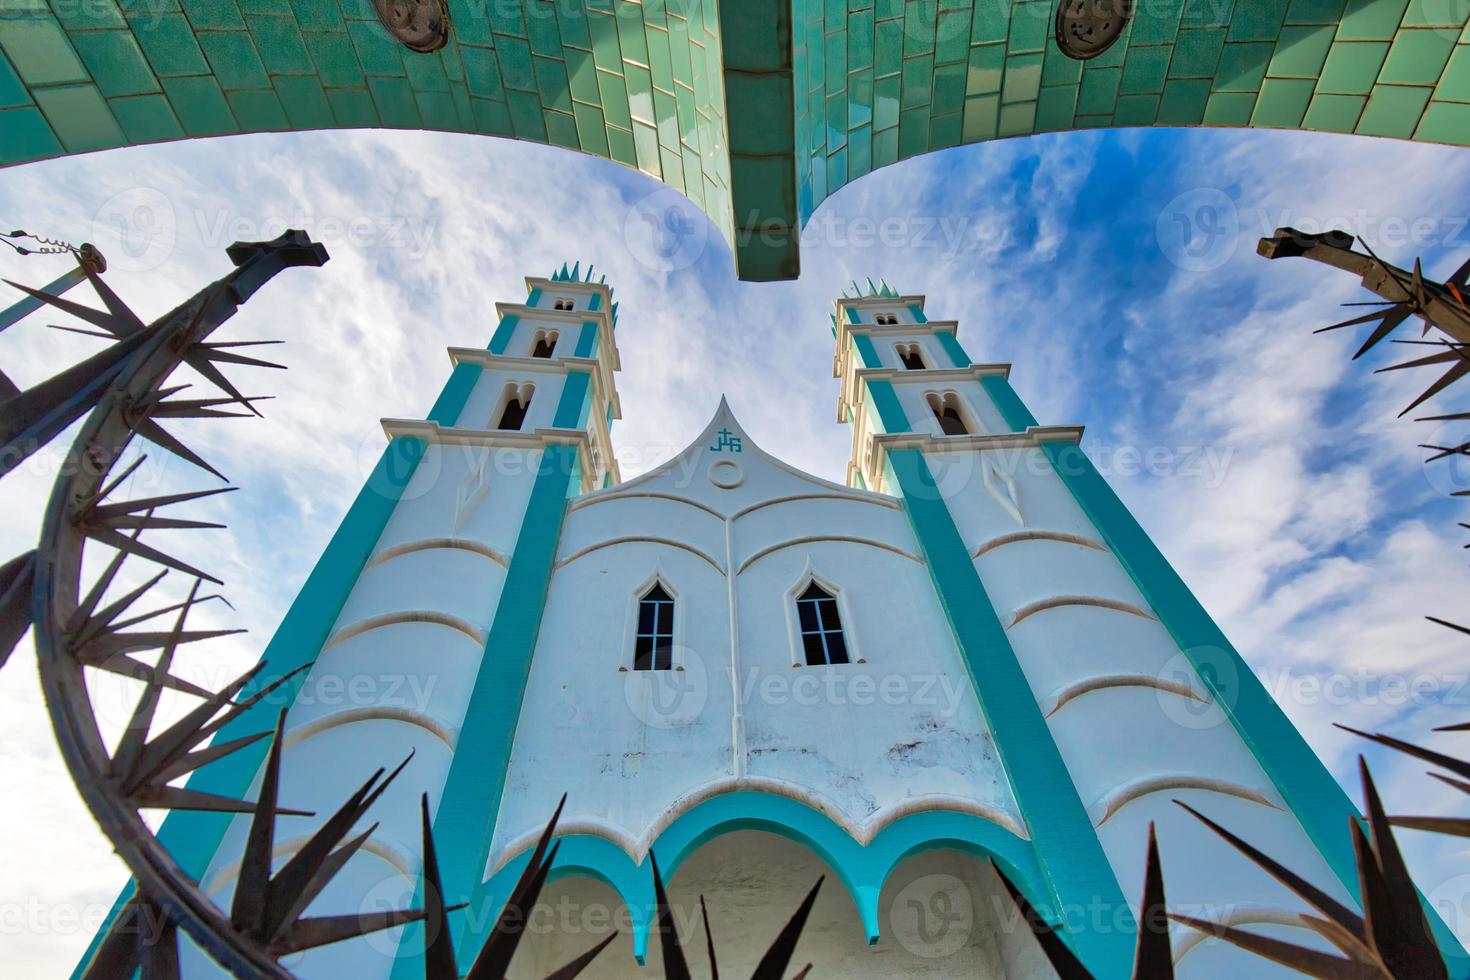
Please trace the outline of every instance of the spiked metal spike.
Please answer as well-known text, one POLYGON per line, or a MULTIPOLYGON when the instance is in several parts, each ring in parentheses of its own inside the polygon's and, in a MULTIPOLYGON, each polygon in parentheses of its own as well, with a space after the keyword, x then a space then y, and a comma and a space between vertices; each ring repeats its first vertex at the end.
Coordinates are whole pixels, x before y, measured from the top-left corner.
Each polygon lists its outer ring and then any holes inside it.
POLYGON ((823 882, 824 876, 818 879, 792 917, 782 929, 751 975, 753 980, 782 980, 823 882))
POLYGON ((32 550, 0 566, 0 668, 4 665, 30 625, 31 619, 30 611, 36 552, 32 550))
POLYGON ((263 927, 269 899, 269 889, 275 827, 277 797, 286 710, 278 712, 274 735, 264 770, 230 909, 230 918, 235 928, 249 935, 259 936, 266 932, 263 927))
POLYGON ((1031 904, 992 858, 990 862, 991 866, 1038 941, 1044 953, 1061 980, 1093 980, 1092 975, 1082 964, 1056 933, 1054 928, 1031 904))
POLYGON ((1365 760, 1359 756, 1359 769, 1371 835, 1372 853, 1380 873, 1385 904, 1370 903, 1368 893, 1364 893, 1365 919, 1377 953, 1394 976, 1410 976, 1427 980, 1447 977, 1443 960, 1433 940, 1414 884, 1395 840, 1365 760))
MULTIPOLYGON (((128 309, 123 317, 111 312, 104 312, 67 299, 8 280, 2 281, 33 298, 72 315, 103 330, 110 336, 121 339, 143 332, 141 321, 128 309)), ((105 286, 104 302, 117 298, 105 286)))
POLYGON ((719 980, 718 968, 712 932, 710 927, 707 909, 703 894, 700 898, 701 915, 707 942, 707 947, 711 976, 711 980, 719 980))
POLYGON ((525 923, 527 913, 539 892, 554 858, 545 856, 566 801, 563 795, 551 819, 543 831, 521 876, 506 902, 491 933, 466 976, 468 980, 502 980, 522 934, 520 923, 525 923))
POLYGON ((1470 778, 1470 763, 1450 756, 1421 747, 1393 737, 1376 733, 1368 733, 1339 724, 1334 723, 1335 727, 1413 756, 1423 759, 1463 777, 1470 778))
POLYGON ((422 842, 423 853, 422 868, 422 889, 424 896, 425 980, 460 980, 452 936, 448 927, 447 914, 437 856, 433 840, 427 793, 423 793, 421 798, 422 842))
MULTIPOLYGON (((547 976, 546 980, 572 980, 579 975, 608 946, 618 937, 619 933, 614 931, 592 948, 566 965, 558 969, 547 976)), ((712 980, 718 980, 716 975, 712 980)))
POLYGON ((1173 959, 1168 925, 1166 896, 1154 824, 1151 820, 1149 827, 1149 841, 1134 963, 1133 980, 1174 980, 1173 959))
POLYGON ((1308 976, 1330 980, 1392 980, 1376 966, 1322 952, 1260 935, 1215 922, 1177 913, 1171 913, 1170 918, 1238 946, 1255 954, 1282 964, 1308 976))
POLYGON ((665 980, 690 980, 690 973, 667 897, 655 854, 650 850, 649 857, 654 884, 656 903, 655 928, 659 935, 663 961, 665 980))

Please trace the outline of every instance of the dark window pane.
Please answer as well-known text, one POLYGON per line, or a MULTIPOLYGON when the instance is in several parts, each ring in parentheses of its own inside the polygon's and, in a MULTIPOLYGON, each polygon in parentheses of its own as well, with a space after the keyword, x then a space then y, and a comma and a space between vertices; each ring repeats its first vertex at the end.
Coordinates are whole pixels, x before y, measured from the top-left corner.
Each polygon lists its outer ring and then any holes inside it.
POLYGON ((829 631, 841 631, 841 625, 837 604, 834 599, 827 599, 815 604, 819 607, 821 614, 821 624, 823 629, 829 631))
POLYGON ((654 600, 666 602, 673 602, 672 598, 663 588, 661 584, 656 582, 650 590, 644 596, 644 600, 654 600))
POLYGON ((655 640, 653 651, 654 668, 660 670, 668 670, 672 668, 672 645, 668 638, 660 637, 655 640))
POLYGON ((652 668, 653 641, 651 637, 639 636, 635 642, 635 651, 634 670, 647 670, 652 668))
POLYGON ((840 632, 826 633, 827 653, 830 663, 837 664, 847 664, 849 660, 843 636, 840 632))
POLYGON ((654 632, 656 604, 644 600, 640 605, 637 632, 647 634, 654 632))
POLYGON ((830 598, 830 594, 825 591, 813 580, 799 598, 802 600, 812 600, 830 598))
POLYGON ((517 398, 512 398, 508 402, 504 410, 498 427, 503 430, 520 430, 526 414, 526 408, 517 398))
POLYGON ((946 406, 939 415, 942 431, 947 435, 966 435, 968 431, 962 419, 953 407, 946 406))
POLYGON ((821 633, 809 633, 802 636, 806 662, 809 665, 820 665, 826 662, 821 633))
POLYGON ((797 603, 801 632, 811 632, 818 629, 818 620, 815 602, 802 600, 797 603))

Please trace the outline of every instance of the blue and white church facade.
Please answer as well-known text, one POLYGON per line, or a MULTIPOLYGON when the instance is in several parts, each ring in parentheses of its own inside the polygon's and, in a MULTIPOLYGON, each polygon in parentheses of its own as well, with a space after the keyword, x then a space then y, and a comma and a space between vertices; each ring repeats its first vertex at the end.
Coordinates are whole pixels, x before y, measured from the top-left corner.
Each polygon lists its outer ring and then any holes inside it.
MULTIPOLYGON (((489 348, 451 348, 452 376, 426 419, 385 419, 390 445, 266 652, 274 675, 308 661, 287 716, 280 801, 318 815, 288 821, 274 845, 282 863, 374 768, 413 758, 368 816, 379 827, 313 907, 321 915, 403 907, 420 885, 419 795, 427 792, 448 900, 471 902, 450 920, 468 964, 563 793, 559 859, 511 976, 539 977, 619 929, 587 976, 662 976, 648 854, 658 857, 685 942, 700 949, 699 896, 708 904, 723 970, 746 973, 814 881, 828 877, 793 962, 815 964, 812 977, 1041 977, 1053 975, 990 867, 1000 866, 1100 978, 1129 975, 1149 826, 1156 825, 1171 909, 1313 945, 1293 896, 1174 803, 1182 800, 1259 846, 1341 901, 1356 904, 1349 800, 1079 448, 1081 426, 1038 424, 1008 384, 1009 365, 972 363, 952 321, 927 318, 925 299, 878 286, 837 300, 832 319, 838 418, 852 426, 845 486, 819 479, 762 451, 724 400, 685 452, 633 480, 621 480, 610 435, 619 414, 617 308, 607 284, 564 268, 550 279, 528 278, 525 302, 502 305, 489 348)), ((422 937, 411 927, 310 951, 287 964, 306 977, 421 978, 422 937)), ((216 814, 170 816, 162 836, 227 908, 249 820, 216 814)), ((1173 945, 1181 977, 1273 976, 1286 971, 1178 925, 1173 945)), ((203 772, 200 787, 250 792, 260 755, 203 772)), ((214 968, 194 953, 184 972, 203 977, 214 968)))

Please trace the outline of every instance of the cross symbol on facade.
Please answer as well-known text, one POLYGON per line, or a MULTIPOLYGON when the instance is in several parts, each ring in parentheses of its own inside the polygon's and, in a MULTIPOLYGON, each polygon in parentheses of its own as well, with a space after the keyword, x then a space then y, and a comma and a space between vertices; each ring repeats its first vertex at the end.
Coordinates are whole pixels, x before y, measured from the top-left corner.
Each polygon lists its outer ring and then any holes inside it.
POLYGON ((735 436, 728 428, 723 428, 718 433, 717 443, 709 448, 714 452, 721 452, 727 450, 733 453, 743 453, 743 447, 742 438, 735 436))

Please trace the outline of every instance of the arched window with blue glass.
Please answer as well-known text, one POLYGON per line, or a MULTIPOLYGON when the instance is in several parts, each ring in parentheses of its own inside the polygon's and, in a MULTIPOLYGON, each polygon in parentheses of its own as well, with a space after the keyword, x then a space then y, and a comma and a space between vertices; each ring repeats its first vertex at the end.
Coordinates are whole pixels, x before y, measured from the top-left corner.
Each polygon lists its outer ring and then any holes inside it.
POLYGON ((836 597, 824 589, 816 581, 812 581, 796 600, 800 633, 806 664, 810 666, 849 663, 849 656, 836 597))
POLYGON ((660 582, 655 582, 649 590, 640 598, 634 648, 634 661, 633 666, 635 670, 672 670, 675 602, 660 582))

